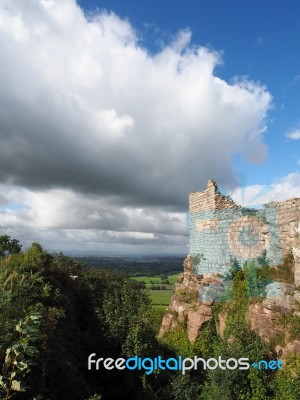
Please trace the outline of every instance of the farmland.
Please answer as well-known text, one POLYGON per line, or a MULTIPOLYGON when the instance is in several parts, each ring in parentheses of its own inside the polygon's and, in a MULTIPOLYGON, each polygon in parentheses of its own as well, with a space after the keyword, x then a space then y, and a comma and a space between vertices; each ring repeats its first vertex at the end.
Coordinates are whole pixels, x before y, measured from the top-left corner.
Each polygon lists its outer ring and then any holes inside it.
POLYGON ((172 274, 174 275, 164 276, 164 277, 156 275, 157 276, 141 276, 133 277, 131 278, 145 285, 143 286, 150 291, 150 296, 153 306, 168 306, 170 302, 171 297, 173 293, 173 288, 180 274, 172 274))

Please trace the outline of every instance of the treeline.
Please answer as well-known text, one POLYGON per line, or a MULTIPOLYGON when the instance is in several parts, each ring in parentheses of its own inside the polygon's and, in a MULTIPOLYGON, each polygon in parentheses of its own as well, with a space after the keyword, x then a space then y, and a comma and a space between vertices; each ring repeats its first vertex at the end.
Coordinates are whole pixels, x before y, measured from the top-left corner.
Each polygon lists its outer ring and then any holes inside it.
POLYGON ((132 276, 167 276, 177 274, 182 272, 183 256, 147 257, 107 257, 95 256, 91 257, 85 256, 87 257, 71 257, 76 261, 82 262, 87 266, 95 268, 107 269, 117 271, 132 276))
POLYGON ((17 249, 5 251, 0 261, 0 349, 2 369, 0 380, 1 398, 6 399, 55 399, 85 399, 96 393, 102 395, 104 399, 137 398, 147 398, 148 385, 141 372, 127 371, 87 371, 87 358, 90 353, 95 353, 100 357, 125 357, 137 354, 141 356, 158 354, 162 351, 155 337, 157 324, 154 328, 152 310, 148 296, 139 283, 131 280, 125 276, 114 272, 87 268, 82 264, 62 255, 50 255, 35 243, 24 254, 17 249))
POLYGON ((35 242, 26 252, 21 252, 19 244, 6 237, 6 241, 0 236, 1 255, 0 260, 0 398, 22 400, 112 400, 116 399, 175 400, 260 400, 275 399, 296 400, 300 398, 299 358, 293 360, 284 371, 259 371, 252 369, 248 371, 231 370, 191 371, 184 375, 180 372, 159 370, 147 376, 144 371, 116 370, 88 370, 87 360, 90 353, 96 353, 97 357, 112 358, 139 356, 153 358, 160 355, 163 359, 176 356, 188 357, 195 355, 206 358, 217 357, 249 357, 254 360, 273 358, 272 346, 266 346, 246 325, 243 316, 248 304, 247 281, 242 271, 235 273, 232 301, 227 305, 228 325, 224 340, 217 335, 214 320, 210 322, 194 345, 189 344, 185 324, 168 333, 162 340, 157 338, 161 317, 158 310, 151 307, 147 291, 138 283, 119 273, 98 269, 92 269, 61 254, 53 255, 45 251, 35 242))

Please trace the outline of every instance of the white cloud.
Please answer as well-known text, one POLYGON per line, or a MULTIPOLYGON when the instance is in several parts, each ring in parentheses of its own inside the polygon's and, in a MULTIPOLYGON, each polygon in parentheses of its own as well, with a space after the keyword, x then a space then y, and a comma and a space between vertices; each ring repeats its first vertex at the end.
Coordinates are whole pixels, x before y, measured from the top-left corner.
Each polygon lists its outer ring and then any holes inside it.
POLYGON ((271 104, 271 96, 265 87, 243 78, 237 79, 230 84, 217 77, 214 72, 215 67, 222 62, 220 54, 204 47, 191 45, 191 32, 187 29, 178 33, 172 43, 166 44, 158 54, 151 55, 139 41, 139 35, 131 24, 112 13, 102 12, 87 18, 74 0, 41 0, 25 2, 21 0, 3 0, 0 5, 0 53, 1 65, 0 86, 0 181, 10 189, 11 203, 25 205, 20 210, 2 211, 2 227, 8 230, 18 226, 42 233, 41 237, 54 244, 53 231, 62 236, 61 244, 73 239, 77 245, 83 232, 92 231, 95 239, 99 233, 104 242, 117 239, 108 232, 128 232, 127 240, 155 240, 158 236, 163 243, 178 243, 178 237, 185 234, 184 212, 187 208, 188 192, 198 190, 212 177, 222 184, 236 184, 230 155, 238 152, 251 162, 261 163, 267 155, 267 148, 263 141, 267 114, 271 104))
POLYGON ((13 236, 22 239, 27 246, 34 240, 40 241, 49 248, 57 248, 57 238, 60 237, 60 248, 70 248, 74 250, 93 250, 90 245, 95 244, 95 251, 118 243, 121 247, 125 245, 129 247, 140 245, 145 246, 145 252, 149 245, 156 246, 159 253, 161 247, 168 247, 170 252, 181 252, 187 243, 187 237, 186 214, 150 208, 143 208, 121 207, 113 197, 102 199, 97 196, 90 197, 65 189, 53 189, 42 192, 19 188, 2 187, 7 203, 0 208, 0 229, 8 233, 13 232, 13 236), (12 205, 18 204, 17 209, 12 205))
POLYGON ((292 173, 269 185, 252 185, 238 188, 233 191, 229 193, 232 198, 236 203, 246 207, 257 206, 273 201, 283 201, 292 198, 296 197, 300 198, 300 173, 292 173))
POLYGON ((287 133, 286 132, 286 137, 293 140, 299 140, 300 138, 300 129, 296 129, 296 130, 291 131, 287 133))

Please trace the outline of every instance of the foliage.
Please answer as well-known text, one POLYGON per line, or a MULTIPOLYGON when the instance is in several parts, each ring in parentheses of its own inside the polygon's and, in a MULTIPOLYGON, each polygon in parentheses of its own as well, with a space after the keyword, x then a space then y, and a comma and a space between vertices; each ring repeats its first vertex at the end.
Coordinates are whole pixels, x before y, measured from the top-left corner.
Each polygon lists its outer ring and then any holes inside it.
POLYGON ((206 358, 210 358, 211 356, 214 352, 214 348, 221 339, 218 335, 216 331, 216 325, 214 320, 213 319, 208 322, 208 323, 195 342, 192 346, 191 351, 191 356, 196 356, 206 358))
POLYGON ((197 253, 199 254, 192 255, 192 264, 193 268, 199 267, 200 265, 202 260, 205 260, 205 258, 203 254, 197 253))
POLYGON ((178 325, 176 328, 165 333, 165 334, 161 340, 161 343, 165 346, 171 351, 173 351, 177 354, 182 356, 183 358, 185 357, 189 357, 191 353, 191 345, 188 338, 187 331, 183 324, 182 325, 178 325))
POLYGON ((258 265, 261 267, 269 267, 270 265, 269 259, 267 257, 267 250, 264 249, 260 257, 259 255, 256 260, 258 265))
MULTIPOLYGON (((266 259, 263 254, 260 259, 248 261, 241 266, 236 260, 232 260, 230 272, 227 277, 232 284, 227 293, 229 301, 213 305, 213 317, 201 333, 199 337, 189 351, 188 346, 182 348, 184 332, 175 332, 167 338, 167 342, 171 343, 177 354, 196 355, 206 359, 222 357, 223 359, 249 357, 251 363, 262 359, 268 360, 277 358, 273 345, 264 343, 258 335, 251 331, 245 318, 250 304, 255 299, 262 299, 264 294, 266 285, 276 276, 273 270, 284 279, 288 264, 291 269, 291 257, 285 260, 282 271, 278 266, 278 271, 269 267, 266 259), (221 312, 226 314, 226 323, 223 340, 219 337, 216 331, 216 323, 218 323, 218 316, 221 312)), ((259 370, 252 368, 246 371, 240 370, 207 370, 198 375, 199 387, 198 400, 213 400, 221 398, 227 400, 236 400, 299 399, 300 388, 299 373, 299 358, 287 363, 288 367, 281 371, 259 370)), ((295 338, 300 333, 299 318, 291 315, 282 316, 282 321, 288 329, 291 338, 295 338)), ((176 388, 185 393, 186 381, 193 382, 192 377, 187 375, 181 383, 179 378, 173 388, 175 399, 176 388)))
MULTIPOLYGON (((213 357, 217 359, 220 355, 223 359, 249 357, 250 361, 253 362, 262 358, 268 359, 269 355, 269 349, 256 334, 250 331, 245 319, 245 315, 249 305, 248 288, 249 282, 252 284, 251 278, 249 281, 249 270, 237 268, 232 271, 233 277, 233 281, 232 302, 220 304, 214 310, 214 323, 217 319, 217 315, 222 311, 226 311, 227 316, 226 321, 226 325, 223 340, 217 335, 212 321, 206 328, 195 344, 195 348, 206 358, 213 357)), ((231 399, 248 400, 267 400, 272 393, 266 372, 253 370, 243 371, 238 369, 234 370, 225 370, 217 369, 207 371, 200 398, 212 400, 219 398, 231 400, 231 399)))
POLYGON ((152 306, 151 310, 150 311, 150 316, 151 324, 153 328, 154 332, 159 332, 163 317, 166 311, 166 307, 164 306, 152 306))
POLYGON ((172 398, 175 400, 188 400, 197 399, 199 394, 200 394, 201 388, 199 384, 199 380, 197 374, 196 376, 192 374, 182 375, 179 374, 172 378, 170 385, 172 393, 172 398))
POLYGON ((19 253, 21 251, 21 247, 22 247, 17 239, 11 239, 10 236, 6 235, 2 235, 1 237, 0 235, 0 257, 3 257, 8 255, 11 254, 19 253))
POLYGON ((4 396, 5 400, 10 399, 17 392, 25 391, 24 378, 30 372, 30 368, 34 365, 34 359, 36 359, 38 352, 35 343, 38 339, 41 316, 41 312, 32 312, 23 320, 21 319, 16 326, 16 331, 18 332, 19 336, 18 340, 11 347, 7 348, 0 378, 0 393, 4 396))
POLYGON ((292 356, 288 361, 284 370, 279 371, 276 375, 273 383, 275 395, 274 400, 279 400, 283 399, 288 400, 300 400, 300 354, 298 357, 292 356))
POLYGON ((249 260, 251 261, 246 261, 243 265, 243 270, 245 271, 245 275, 247 280, 247 294, 249 298, 264 297, 265 295, 265 289, 268 284, 271 283, 271 280, 264 276, 263 272, 267 266, 265 266, 258 268, 254 260, 249 260))
MULTIPOLYGON (((134 400, 221 399, 237 400, 298 399, 299 387, 299 359, 291 360, 286 369, 281 372, 226 370, 191 371, 183 377, 180 373, 161 370, 147 376, 143 371, 87 370, 86 363, 89 354, 96 353, 97 357, 124 358, 136 355, 143 357, 155 357, 160 355, 164 358, 180 355, 184 357, 200 356, 208 358, 221 356, 225 359, 232 357, 249 357, 251 361, 274 358, 273 348, 264 344, 258 336, 250 330, 245 318, 249 305, 249 295, 261 296, 264 287, 274 272, 267 264, 267 260, 262 259, 260 263, 248 262, 242 266, 233 259, 230 279, 232 284, 228 290, 228 302, 214 305, 212 319, 208 322, 195 343, 191 345, 188 339, 185 320, 158 340, 156 336, 162 319, 163 307, 152 307, 148 292, 141 283, 113 271, 87 268, 80 261, 71 259, 61 254, 48 254, 37 242, 24 252, 7 250, 0 259, 0 360, 2 364, 1 386, 2 396, 18 400, 39 399, 56 400, 61 399, 88 400, 129 398, 134 400), (226 327, 223 340, 217 333, 216 325, 220 311, 226 313, 226 327)), ((289 327, 291 335, 299 329, 298 320, 292 316, 286 316, 284 322, 289 327)), ((158 284, 172 280, 164 273, 158 284)), ((154 277, 142 277, 156 282, 154 277)), ((182 296, 189 297, 185 291, 182 296)))
POLYGON ((172 276, 174 274, 178 274, 182 272, 182 262, 184 255, 180 256, 157 256, 153 257, 149 256, 121 257, 88 256, 84 257, 71 257, 76 261, 83 263, 87 266, 95 269, 108 270, 124 273, 131 277, 146 277, 154 280, 158 277, 172 276))
POLYGON ((184 302, 189 303, 197 302, 198 300, 199 295, 198 292, 194 291, 187 291, 183 288, 181 288, 176 291, 176 295, 180 296, 184 302))
POLYGON ((291 254, 286 255, 281 265, 274 267, 264 268, 260 269, 260 276, 267 279, 274 281, 282 282, 292 284, 294 283, 294 274, 293 270, 294 266, 294 261, 293 254, 289 253, 291 254))
POLYGON ((294 340, 300 338, 300 317, 291 313, 287 313, 289 314, 282 314, 278 320, 277 321, 277 325, 288 328, 289 338, 289 340, 293 341, 294 340))
MULTIPOLYGON (((13 254, 0 260, 0 330, 0 351, 4 365, 6 348, 12 348, 11 343, 17 343, 19 336, 14 327, 21 318, 24 322, 38 304, 41 315, 39 340, 35 343, 37 350, 35 364, 30 366, 26 375, 26 386, 19 385, 25 392, 19 392, 13 397, 22 400, 41 397, 51 400, 70 398, 74 400, 86 398, 94 393, 98 393, 110 399, 132 396, 132 388, 135 387, 137 399, 143 391, 142 371, 131 371, 120 375, 114 371, 87 371, 86 364, 87 356, 94 352, 101 357, 116 357, 133 355, 146 356, 154 356, 161 353, 152 321, 153 314, 147 291, 141 288, 140 284, 131 280, 124 275, 110 271, 90 269, 62 254, 49 255, 39 244, 33 244, 26 252, 13 254), (116 387, 115 382, 116 378, 120 384, 116 387)), ((7 385, 7 375, 10 371, 6 369, 3 385, 7 385)))

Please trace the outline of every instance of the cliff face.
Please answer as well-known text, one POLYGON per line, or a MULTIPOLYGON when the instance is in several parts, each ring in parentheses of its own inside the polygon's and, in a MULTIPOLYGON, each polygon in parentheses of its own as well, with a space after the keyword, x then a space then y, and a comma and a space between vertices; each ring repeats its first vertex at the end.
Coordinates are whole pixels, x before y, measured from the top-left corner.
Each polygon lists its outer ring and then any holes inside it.
POLYGON ((199 303, 198 299, 199 295, 199 290, 211 283, 221 283, 221 278, 215 274, 204 276, 197 275, 192 272, 192 259, 189 255, 183 262, 184 272, 179 278, 175 286, 173 295, 168 310, 163 319, 160 334, 163 335, 167 330, 175 328, 178 324, 187 320, 188 337, 191 342, 195 341, 205 326, 205 323, 211 319, 212 313, 211 302, 207 302, 199 303))
MULTIPOLYGON (((184 271, 179 278, 174 289, 174 294, 161 324, 160 335, 162 336, 169 330, 176 328, 180 324, 185 322, 187 327, 188 337, 191 343, 197 339, 205 327, 208 321, 212 319, 213 307, 217 304, 218 292, 225 285, 220 274, 199 275, 192 273, 192 257, 188 256, 184 261, 184 271)), ((300 318, 300 287, 294 283, 272 282, 266 286, 265 300, 250 304, 247 312, 245 318, 249 325, 250 329, 257 332, 261 338, 267 342, 275 342, 279 340, 280 344, 276 345, 276 352, 282 354, 284 358, 288 353, 293 352, 300 355, 300 332, 290 332, 289 319, 294 318, 300 318), (284 316, 290 316, 285 325, 280 322, 284 316)), ((222 312, 218 315, 216 328, 219 335, 223 338, 226 325, 226 312, 222 312)))
MULTIPOLYGON (((261 293, 260 301, 250 302, 245 318, 250 328, 258 333, 265 341, 281 343, 275 349, 283 353, 292 352, 300 353, 300 197, 281 202, 268 203, 259 210, 240 207, 229 198, 220 193, 215 182, 209 180, 206 191, 190 193, 189 199, 190 221, 190 255, 183 262, 184 271, 175 286, 174 293, 166 314, 163 318, 160 335, 182 323, 186 323, 190 343, 194 342, 212 317, 214 304, 224 300, 224 294, 230 292, 232 281, 225 279, 234 258, 241 265, 248 260, 255 260, 264 253, 272 267, 280 270, 283 258, 290 254, 294 254, 288 283, 283 280, 284 275, 277 274, 280 278, 278 282, 274 280, 264 288, 265 293, 261 293), (282 321, 285 317, 285 327, 282 321)), ((224 308, 219 314, 217 320, 217 331, 222 338, 226 325, 227 314, 224 308)))

